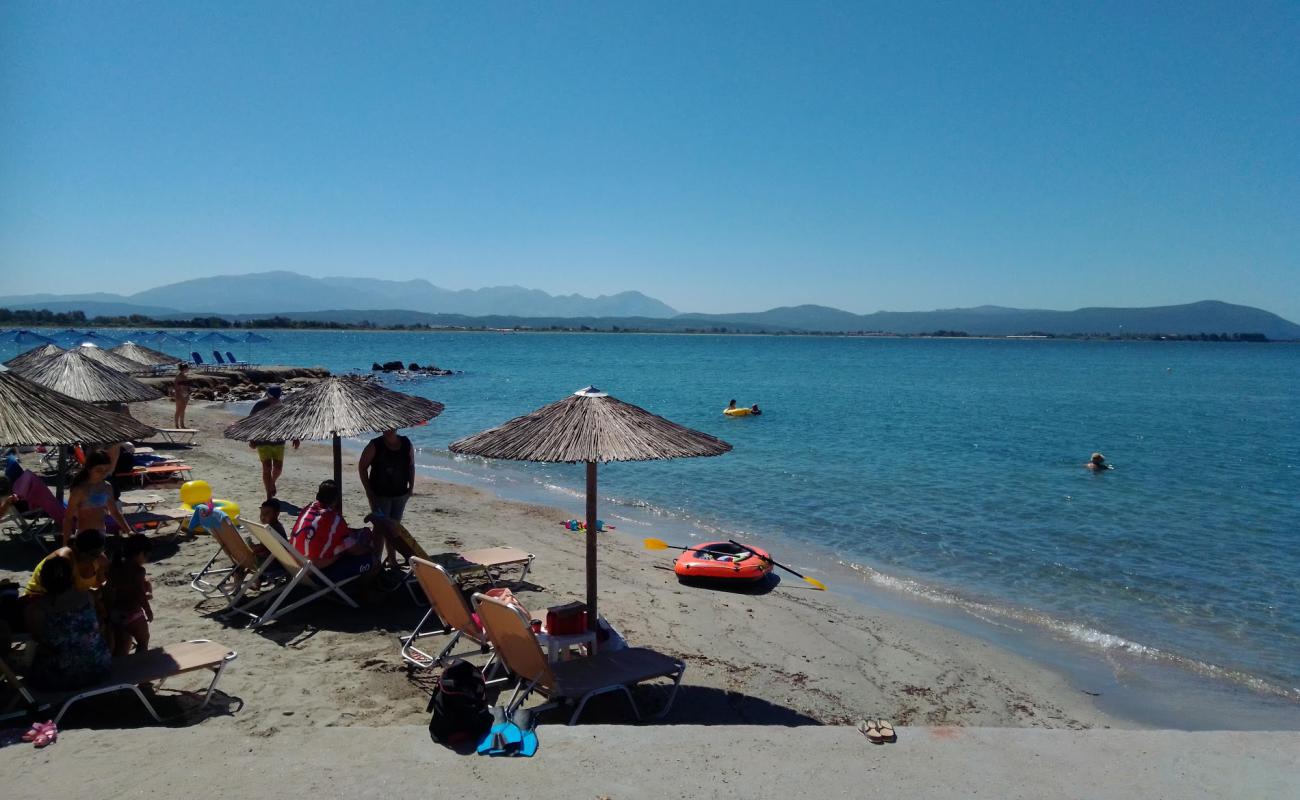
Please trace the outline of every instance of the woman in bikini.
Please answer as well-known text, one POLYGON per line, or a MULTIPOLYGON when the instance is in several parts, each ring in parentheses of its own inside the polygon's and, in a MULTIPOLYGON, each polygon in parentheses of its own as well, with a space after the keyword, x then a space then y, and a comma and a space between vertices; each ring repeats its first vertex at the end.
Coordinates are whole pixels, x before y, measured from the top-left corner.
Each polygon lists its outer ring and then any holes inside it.
POLYGON ((73 479, 63 523, 63 544, 68 547, 74 534, 84 530, 106 530, 109 517, 116 523, 119 533, 128 534, 132 531, 115 499, 113 489, 108 480, 115 465, 108 453, 102 450, 97 450, 88 456, 83 467, 73 479))
POLYGON ((190 394, 191 382, 188 370, 188 365, 182 362, 178 364, 178 370, 173 382, 173 396, 175 404, 174 413, 174 427, 180 429, 186 428, 185 414, 190 394))

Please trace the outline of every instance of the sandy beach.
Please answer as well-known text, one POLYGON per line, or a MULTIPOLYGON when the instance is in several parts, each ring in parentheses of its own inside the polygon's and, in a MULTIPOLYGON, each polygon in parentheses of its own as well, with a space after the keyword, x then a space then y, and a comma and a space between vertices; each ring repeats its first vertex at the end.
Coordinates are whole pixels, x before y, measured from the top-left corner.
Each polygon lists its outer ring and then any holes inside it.
MULTIPOLYGON (((899 777, 926 775, 930 761, 955 775, 961 759, 981 760, 983 747, 1001 742, 998 729, 1057 729, 1016 735, 1016 752, 1001 754, 1008 764, 1038 763, 1043 787, 1061 778, 1042 760, 1070 754, 1081 774, 1087 762, 1127 752, 1100 731, 1127 726, 1095 709, 1089 696, 1046 668, 945 628, 857 605, 834 592, 819 593, 797 581, 784 581, 764 595, 736 594, 679 586, 663 553, 648 553, 633 536, 612 532, 601 540, 601 608, 633 644, 652 647, 687 660, 687 676, 670 716, 654 726, 634 729, 620 699, 592 704, 581 727, 563 731, 554 715, 543 726, 543 741, 557 745, 546 780, 555 788, 565 784, 564 758, 587 763, 599 749, 614 747, 650 775, 659 758, 685 758, 678 746, 706 746, 726 739, 778 761, 791 741, 790 757, 818 764, 861 753, 863 771, 891 762, 899 777), (850 726, 865 715, 892 718, 902 731, 900 744, 874 749, 850 726), (924 740, 929 748, 900 761, 893 754, 924 740), (808 738, 790 733, 797 725, 826 731, 808 738)), ((298 752, 302 741, 375 743, 375 750, 423 753, 421 761, 455 768, 460 757, 429 744, 424 726, 432 673, 408 671, 398 656, 398 636, 409 631, 422 613, 402 591, 377 597, 357 611, 327 602, 309 606, 258 632, 222 625, 188 585, 188 577, 215 549, 207 536, 159 540, 149 570, 155 586, 153 641, 158 644, 194 638, 210 638, 239 651, 210 709, 194 713, 194 699, 165 689, 158 694, 162 713, 185 713, 173 726, 159 727, 126 695, 87 702, 66 716, 61 743, 42 752, 23 745, 0 748, 0 766, 26 774, 28 765, 63 763, 71 751, 87 755, 71 775, 81 774, 109 755, 122 763, 157 764, 158 751, 176 742, 182 751, 265 766, 276 752, 298 752)), ((578 598, 583 586, 581 538, 555 524, 573 511, 507 502, 474 488, 421 479, 407 512, 406 525, 430 552, 496 545, 521 547, 538 555, 530 580, 516 592, 534 610, 578 598)), ((255 510, 262 490, 254 452, 219 433, 235 417, 222 406, 191 408, 190 422, 201 431, 196 446, 176 451, 223 497, 255 510)), ((332 468, 328 446, 308 442, 288 455, 279 495, 304 505, 332 468)), ((0 577, 24 580, 37 554, 13 540, 0 543, 0 577)), ((327 776, 351 763, 349 788, 364 796, 373 770, 365 759, 345 759, 314 772, 313 785, 334 785, 327 776)), ((355 477, 355 453, 345 452, 346 510, 350 520, 359 525, 365 501, 355 477)), ((645 796, 632 780, 582 782, 594 795, 645 796)), ((1182 759, 1163 731, 1129 731, 1145 746, 1164 748, 1173 770, 1182 759)), ((735 768, 735 796, 766 784, 771 774, 735 768)), ((1284 747, 1250 774, 1264 785, 1287 761, 1284 747)), ((137 416, 158 425, 170 418, 170 406, 161 401, 136 407, 137 416)), ((824 787, 849 790, 867 775, 831 773, 818 777, 824 787)), ((173 776, 145 783, 145 795, 163 794, 173 776)), ((707 786, 686 778, 673 785, 683 797, 707 786)), ((1143 768, 1154 783, 1171 776, 1149 762, 1143 768)), ((1058 795, 1046 790, 1024 796, 1072 796, 1064 782, 1058 795)), ((1182 776, 1203 783, 1205 767, 1182 776)), ((1239 736, 1237 748, 1249 752, 1251 739, 1239 736)), ((790 787, 794 772, 776 782, 790 787)))

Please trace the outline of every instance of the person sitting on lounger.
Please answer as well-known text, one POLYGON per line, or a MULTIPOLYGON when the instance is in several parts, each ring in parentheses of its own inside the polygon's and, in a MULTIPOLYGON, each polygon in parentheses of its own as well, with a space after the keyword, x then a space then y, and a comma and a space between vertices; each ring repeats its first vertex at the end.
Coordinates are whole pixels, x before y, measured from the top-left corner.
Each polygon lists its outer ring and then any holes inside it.
POLYGON ((72 690, 95 684, 107 676, 111 664, 109 648, 101 632, 100 620, 90 594, 78 587, 74 563, 62 556, 52 556, 43 561, 40 570, 43 593, 25 605, 26 626, 37 646, 30 675, 31 683, 40 688, 55 690, 72 690))
POLYGON ((338 510, 339 487, 332 479, 320 483, 315 501, 304 508, 296 520, 290 535, 290 542, 295 549, 309 560, 333 581, 372 571, 378 563, 387 534, 386 529, 377 524, 374 530, 367 528, 350 528, 338 510))
POLYGON ((64 546, 69 545, 75 533, 85 530, 104 531, 110 518, 117 524, 119 533, 129 533, 132 529, 125 519, 115 497, 113 488, 108 480, 113 470, 114 462, 107 451, 98 450, 88 456, 83 467, 73 479, 62 527, 64 546))

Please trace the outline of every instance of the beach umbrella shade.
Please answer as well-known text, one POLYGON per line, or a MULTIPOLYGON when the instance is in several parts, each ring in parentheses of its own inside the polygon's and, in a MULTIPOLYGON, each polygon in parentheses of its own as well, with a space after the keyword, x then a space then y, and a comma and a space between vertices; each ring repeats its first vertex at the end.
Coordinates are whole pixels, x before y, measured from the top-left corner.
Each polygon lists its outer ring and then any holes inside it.
POLYGON ((138 344, 132 341, 128 341, 113 348, 109 352, 146 366, 175 365, 178 359, 165 353, 138 344))
POLYGON ((90 344, 102 346, 116 345, 119 340, 96 331, 88 331, 76 338, 78 344, 90 344))
POLYGON ((597 620, 597 464, 606 462, 659 460, 720 455, 732 450, 731 445, 708 434, 684 427, 590 386, 562 400, 488 430, 452 442, 449 449, 455 453, 497 459, 551 463, 586 463, 586 556, 588 623, 594 630, 597 620))
POLYGON ((6 340, 12 343, 21 345, 54 344, 55 340, 49 337, 24 329, 14 331, 6 336, 6 340))
POLYGON ((240 339, 240 341, 248 343, 267 343, 271 341, 268 337, 251 331, 245 333, 240 339))
POLYGON ((16 371, 0 366, 0 444, 15 446, 66 445, 82 442, 105 443, 148 437, 156 433, 155 429, 129 416, 109 411, 68 396, 25 378, 16 371))
POLYGON ((241 441, 332 440, 334 479, 342 487, 341 437, 422 425, 442 413, 445 405, 435 401, 394 391, 358 378, 334 375, 290 396, 279 404, 227 427, 224 434, 228 438, 241 441))
POLYGON ((219 332, 214 331, 201 336, 194 340, 196 343, 201 342, 206 343, 210 342, 233 343, 238 341, 236 339, 219 332))
POLYGON ((37 363, 67 351, 53 343, 48 343, 29 350, 4 362, 5 366, 14 369, 21 370, 24 366, 37 363))
POLYGON ((91 348, 77 348, 18 369, 19 373, 27 379, 79 400, 92 403, 128 403, 157 399, 163 396, 159 391, 95 360, 85 352, 91 348))

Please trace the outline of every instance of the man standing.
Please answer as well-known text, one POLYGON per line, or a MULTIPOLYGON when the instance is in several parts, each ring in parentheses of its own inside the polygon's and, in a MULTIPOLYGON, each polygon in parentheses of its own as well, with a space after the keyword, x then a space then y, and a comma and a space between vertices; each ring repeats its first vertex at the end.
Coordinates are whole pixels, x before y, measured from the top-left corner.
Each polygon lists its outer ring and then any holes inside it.
MULTIPOLYGON (((276 441, 250 441, 249 446, 256 449, 262 468, 262 477, 267 499, 276 498, 276 483, 282 472, 285 449, 285 440, 276 441)), ((273 385, 267 387, 265 397, 254 405, 250 413, 250 417, 281 404, 281 386, 273 385)), ((299 441, 293 440, 294 449, 299 448, 299 441)))
MULTIPOLYGON (((408 437, 398 435, 395 429, 384 430, 382 436, 372 439, 364 449, 358 463, 359 476, 371 509, 378 518, 386 517, 393 522, 400 523, 407 503, 413 491, 415 472, 414 448, 408 437)), ((397 554, 395 550, 388 553, 388 561, 395 561, 397 554)))

